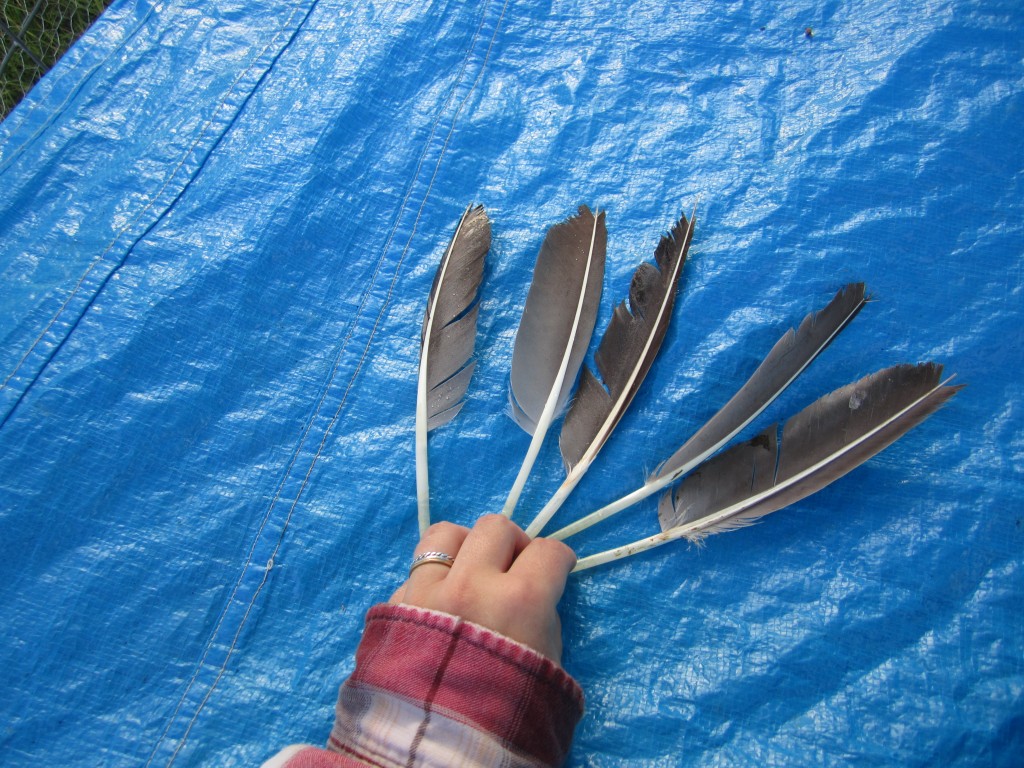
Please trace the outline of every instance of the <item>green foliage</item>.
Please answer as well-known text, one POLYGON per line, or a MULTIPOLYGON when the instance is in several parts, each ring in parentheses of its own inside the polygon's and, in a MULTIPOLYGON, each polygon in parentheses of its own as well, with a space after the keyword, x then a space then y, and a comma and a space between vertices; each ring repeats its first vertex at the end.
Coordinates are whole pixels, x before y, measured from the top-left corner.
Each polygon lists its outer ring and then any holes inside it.
POLYGON ((47 72, 105 9, 111 0, 4 0, 0 5, 0 119, 5 117, 42 76, 47 72))

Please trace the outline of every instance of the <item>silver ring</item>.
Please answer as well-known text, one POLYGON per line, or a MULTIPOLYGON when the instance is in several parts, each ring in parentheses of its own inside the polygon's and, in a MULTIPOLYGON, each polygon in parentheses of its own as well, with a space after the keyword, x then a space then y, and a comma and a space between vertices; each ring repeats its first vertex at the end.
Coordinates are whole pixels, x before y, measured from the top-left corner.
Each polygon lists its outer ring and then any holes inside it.
POLYGON ((450 568, 454 562, 455 558, 443 552, 431 551, 422 553, 414 558, 410 566, 409 573, 411 574, 413 570, 422 565, 429 563, 438 563, 450 568))

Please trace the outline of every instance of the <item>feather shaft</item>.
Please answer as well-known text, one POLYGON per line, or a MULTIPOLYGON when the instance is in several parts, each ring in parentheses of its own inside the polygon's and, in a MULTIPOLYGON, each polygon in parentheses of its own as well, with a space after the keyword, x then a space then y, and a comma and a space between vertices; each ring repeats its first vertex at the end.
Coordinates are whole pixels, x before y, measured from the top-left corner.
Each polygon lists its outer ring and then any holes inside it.
POLYGON ((768 355, 738 392, 699 430, 649 477, 643 486, 552 534, 551 538, 563 539, 581 531, 666 488, 716 452, 765 410, 857 315, 866 302, 864 283, 852 283, 839 290, 830 303, 820 311, 807 314, 796 331, 791 329, 777 342, 768 355))
MULTIPOLYGON (((709 463, 706 472, 732 474, 733 479, 743 476, 743 465, 750 469, 750 449, 766 451, 775 471, 767 474, 766 481, 754 481, 750 493, 725 507, 691 517, 684 510, 675 524, 663 518, 663 532, 580 560, 574 570, 583 570, 683 538, 696 542, 707 535, 737 528, 811 495, 865 462, 931 415, 962 388, 941 380, 942 367, 931 362, 915 366, 905 365, 886 369, 832 392, 791 418, 784 427, 781 450, 774 441, 774 426, 750 443, 738 446, 709 463)), ((694 474, 684 484, 700 481, 694 474)), ((762 468, 764 459, 756 458, 762 468)))
POLYGON ((483 273, 485 255, 490 245, 490 222, 482 206, 469 205, 462 216, 434 277, 423 322, 417 394, 415 441, 418 518, 421 535, 430 524, 427 437, 429 431, 448 422, 461 410, 474 365, 470 360, 474 348, 478 310, 477 296, 483 273))
POLYGON ((659 351, 667 331, 675 301, 676 288, 692 238, 694 218, 692 212, 689 220, 682 215, 670 233, 662 237, 655 253, 656 268, 645 261, 634 273, 630 289, 630 310, 624 301, 617 307, 600 343, 596 356, 597 369, 607 386, 607 391, 588 367, 584 367, 583 376, 577 395, 563 425, 560 446, 567 473, 566 478, 525 531, 530 537, 537 536, 583 477, 629 406, 659 351))
POLYGON ((551 423, 568 399, 593 332, 603 280, 606 244, 605 215, 592 213, 587 206, 580 206, 578 214, 550 228, 539 253, 513 353, 509 398, 513 419, 532 436, 527 453, 504 505, 503 514, 512 515, 551 423))

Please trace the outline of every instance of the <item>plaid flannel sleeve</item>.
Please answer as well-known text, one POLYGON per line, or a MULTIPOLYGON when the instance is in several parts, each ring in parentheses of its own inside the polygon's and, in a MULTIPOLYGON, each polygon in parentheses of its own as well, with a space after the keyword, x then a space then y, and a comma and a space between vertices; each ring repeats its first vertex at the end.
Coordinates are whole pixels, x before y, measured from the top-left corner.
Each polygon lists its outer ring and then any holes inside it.
POLYGON ((330 752, 313 748, 294 748, 269 762, 266 768, 347 768, 351 766, 443 766, 450 767, 503 766, 509 768, 561 765, 567 756, 575 726, 583 714, 583 694, 577 683, 558 665, 524 645, 455 616, 403 605, 378 605, 368 612, 365 632, 356 656, 356 670, 341 688, 336 708, 336 721, 327 746, 330 752))

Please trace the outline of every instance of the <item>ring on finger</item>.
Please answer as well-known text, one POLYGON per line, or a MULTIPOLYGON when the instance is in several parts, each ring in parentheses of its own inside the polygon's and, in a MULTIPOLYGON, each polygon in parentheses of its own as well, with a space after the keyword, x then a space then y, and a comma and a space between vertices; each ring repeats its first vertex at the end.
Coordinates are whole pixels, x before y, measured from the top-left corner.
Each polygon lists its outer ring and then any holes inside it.
POLYGON ((409 572, 410 574, 417 568, 428 563, 435 563, 443 565, 449 568, 454 564, 455 557, 443 552, 435 551, 431 551, 422 553, 414 558, 410 566, 409 572))

